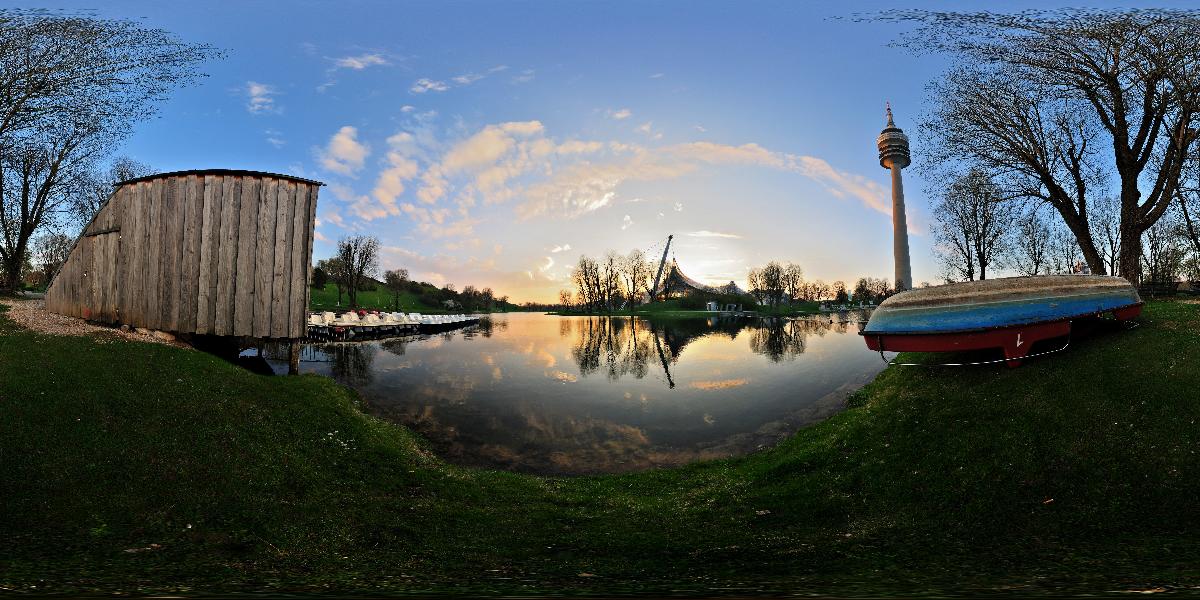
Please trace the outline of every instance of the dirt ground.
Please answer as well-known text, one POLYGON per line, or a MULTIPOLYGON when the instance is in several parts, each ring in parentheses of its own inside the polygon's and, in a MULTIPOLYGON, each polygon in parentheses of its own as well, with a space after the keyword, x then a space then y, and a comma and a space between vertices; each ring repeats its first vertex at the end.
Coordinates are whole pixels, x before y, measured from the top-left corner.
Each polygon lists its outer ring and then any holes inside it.
POLYGON ((94 324, 81 319, 48 312, 42 299, 23 300, 11 298, 0 298, 0 304, 9 307, 5 316, 24 328, 44 334, 72 336, 99 335, 115 336, 129 340, 172 345, 179 347, 189 347, 179 341, 168 341, 152 335, 140 333, 133 330, 127 331, 117 328, 94 324))

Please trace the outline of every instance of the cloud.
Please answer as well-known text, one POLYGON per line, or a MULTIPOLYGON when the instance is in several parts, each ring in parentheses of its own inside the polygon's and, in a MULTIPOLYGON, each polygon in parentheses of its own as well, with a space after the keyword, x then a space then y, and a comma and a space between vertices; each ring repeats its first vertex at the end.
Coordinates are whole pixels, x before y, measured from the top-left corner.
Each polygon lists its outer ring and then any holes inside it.
POLYGON ((523 73, 513 77, 511 81, 515 84, 526 83, 533 80, 535 77, 535 70, 531 69, 527 69, 521 72, 523 73))
POLYGON ((367 53, 357 56, 350 56, 334 59, 334 69, 343 69, 362 70, 372 66, 384 66, 390 64, 383 55, 376 53, 367 53))
POLYGON ((691 237, 714 238, 720 238, 741 239, 743 236, 735 234, 703 230, 691 232, 686 234, 691 237))
POLYGON ((658 72, 660 73, 655 73, 649 76, 649 78, 654 79, 656 79, 661 78, 665 76, 665 73, 664 73, 658 72))
POLYGON ((633 113, 627 108, 623 108, 618 110, 610 110, 606 113, 609 118, 616 120, 623 120, 629 118, 633 113))
POLYGON ((484 75, 473 73, 467 73, 465 74, 453 77, 452 80, 460 85, 469 85, 474 82, 484 78, 484 75))
POLYGON ((264 135, 266 135, 265 141, 277 149, 281 148, 286 145, 286 141, 283 137, 282 133, 276 130, 270 129, 264 130, 264 135))
POLYGON ((244 90, 247 97, 246 110, 252 114, 274 113, 278 112, 275 103, 274 98, 278 93, 273 86, 253 81, 247 81, 244 90))
POLYGON ((380 205, 385 215, 397 216, 401 213, 397 201, 405 190, 405 183, 418 175, 419 168, 417 163, 396 151, 387 153, 387 168, 380 172, 371 195, 380 205))
POLYGON ((416 110, 415 106, 409 105, 404 105, 399 109, 403 113, 410 113, 416 110))
POLYGON ((565 251, 569 251, 571 249, 571 245, 569 243, 561 245, 557 245, 549 251, 552 253, 557 253, 565 251))
POLYGON ((633 225, 633 221, 630 216, 631 215, 625 214, 622 220, 621 230, 625 230, 633 225))
POLYGON ((333 135, 324 151, 320 153, 320 163, 322 167, 335 173, 350 176, 362 168, 365 160, 370 152, 369 147, 357 140, 357 129, 352 126, 343 126, 333 135))
POLYGON ((648 121, 635 128, 635 132, 641 133, 653 140, 660 140, 664 135, 660 132, 653 131, 652 122, 648 121))
POLYGON ((444 81, 438 81, 425 78, 421 78, 416 81, 410 89, 410 93, 421 94, 431 91, 436 92, 444 92, 450 88, 444 81))

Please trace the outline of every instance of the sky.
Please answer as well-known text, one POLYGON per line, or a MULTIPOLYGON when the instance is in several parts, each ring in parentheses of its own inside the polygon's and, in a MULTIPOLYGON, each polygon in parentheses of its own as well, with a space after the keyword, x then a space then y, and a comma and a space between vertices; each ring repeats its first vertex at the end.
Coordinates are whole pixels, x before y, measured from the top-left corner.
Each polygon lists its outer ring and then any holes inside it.
MULTIPOLYGON (((875 139, 884 124, 884 102, 891 101, 897 125, 910 134, 915 166, 922 160, 916 122, 928 112, 926 86, 949 66, 944 56, 917 56, 889 45, 906 31, 898 24, 856 21, 853 16, 893 8, 998 8, 990 4, 895 2, 373 2, 344 0, 339 2, 55 2, 13 5, 92 10, 96 16, 126 18, 225 50, 225 57, 202 65, 206 78, 173 94, 155 118, 142 122, 118 151, 160 171, 212 168, 250 169, 291 174, 321 180, 313 261, 332 255, 338 238, 361 234, 380 238, 382 269, 406 268, 415 280, 490 288, 514 301, 555 301, 578 257, 641 249, 659 259, 667 236, 674 235, 671 252, 685 274, 706 283, 745 282, 748 270, 772 260, 796 262, 810 279, 853 281, 861 276, 890 278, 893 271, 889 172, 879 167, 875 139)), ((928 229, 931 208, 940 195, 912 167, 904 172, 914 282, 940 281, 928 229)), ((1009 11, 1047 3, 1003 3, 1009 11)))

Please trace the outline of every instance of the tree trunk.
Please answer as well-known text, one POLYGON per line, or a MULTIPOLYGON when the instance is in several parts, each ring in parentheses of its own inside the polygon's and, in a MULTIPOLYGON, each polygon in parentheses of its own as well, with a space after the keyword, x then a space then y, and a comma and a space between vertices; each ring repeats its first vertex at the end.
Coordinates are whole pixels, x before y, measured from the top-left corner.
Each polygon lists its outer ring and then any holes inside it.
POLYGON ((1063 218, 1065 223, 1074 235, 1088 267, 1092 273, 1104 273, 1106 269, 1105 262, 1096 247, 1087 223, 1084 219, 1077 214, 1060 209, 1059 211, 1063 218))
POLYGON ((1140 228, 1123 220, 1121 226, 1121 235, 1120 254, 1118 263, 1120 276, 1136 285, 1140 283, 1141 272, 1142 241, 1140 228))
POLYGON ((0 289, 15 291, 19 289, 21 263, 21 259, 5 259, 2 264, 4 275, 3 281, 0 281, 0 289))

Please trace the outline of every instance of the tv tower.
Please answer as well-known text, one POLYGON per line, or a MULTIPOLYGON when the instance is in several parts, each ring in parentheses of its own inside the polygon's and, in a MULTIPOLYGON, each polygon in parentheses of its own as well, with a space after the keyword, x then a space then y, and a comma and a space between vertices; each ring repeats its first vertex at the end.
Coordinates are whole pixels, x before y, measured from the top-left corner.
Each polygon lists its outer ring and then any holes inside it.
POLYGON ((902 177, 901 170, 911 164, 908 138, 901 129, 895 126, 889 102, 886 110, 887 124, 877 139, 880 164, 883 168, 890 169, 892 180, 892 190, 895 272, 894 285, 897 292, 912 288, 911 269, 902 177))

